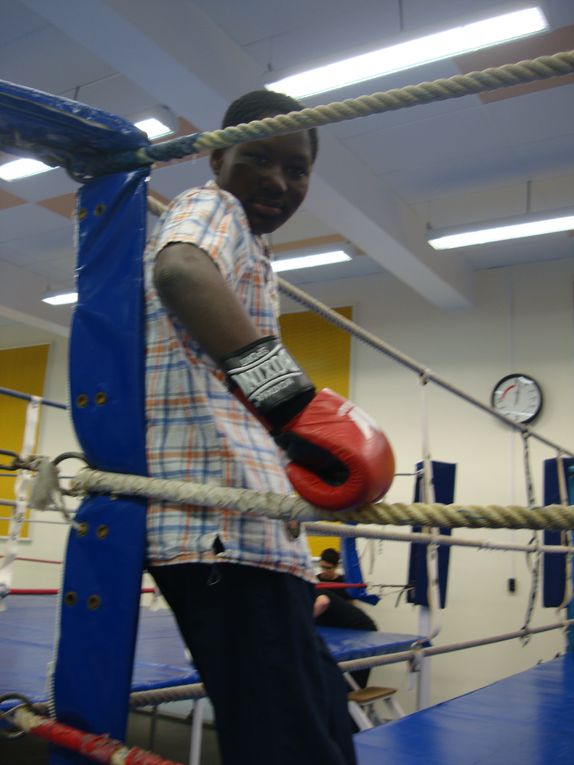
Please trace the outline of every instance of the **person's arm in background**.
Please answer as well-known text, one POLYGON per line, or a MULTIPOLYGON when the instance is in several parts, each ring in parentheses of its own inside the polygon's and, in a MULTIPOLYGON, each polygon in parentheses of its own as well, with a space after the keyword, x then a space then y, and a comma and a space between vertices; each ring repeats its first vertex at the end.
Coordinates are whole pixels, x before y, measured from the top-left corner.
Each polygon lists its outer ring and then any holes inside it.
POLYGON ((217 362, 226 355, 259 339, 261 335, 242 305, 224 279, 212 259, 200 249, 188 243, 173 243, 161 250, 157 257, 154 272, 154 282, 160 298, 170 313, 174 315, 208 355, 217 362))

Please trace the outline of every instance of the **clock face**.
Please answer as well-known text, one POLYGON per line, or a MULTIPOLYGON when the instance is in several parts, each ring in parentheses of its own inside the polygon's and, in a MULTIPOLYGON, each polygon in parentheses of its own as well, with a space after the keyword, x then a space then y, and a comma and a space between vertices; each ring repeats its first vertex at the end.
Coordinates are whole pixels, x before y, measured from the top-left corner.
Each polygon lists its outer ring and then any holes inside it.
POLYGON ((529 423, 537 417, 542 407, 542 391, 537 382, 527 375, 515 373, 503 377, 495 386, 492 393, 491 404, 499 413, 519 423, 529 423))

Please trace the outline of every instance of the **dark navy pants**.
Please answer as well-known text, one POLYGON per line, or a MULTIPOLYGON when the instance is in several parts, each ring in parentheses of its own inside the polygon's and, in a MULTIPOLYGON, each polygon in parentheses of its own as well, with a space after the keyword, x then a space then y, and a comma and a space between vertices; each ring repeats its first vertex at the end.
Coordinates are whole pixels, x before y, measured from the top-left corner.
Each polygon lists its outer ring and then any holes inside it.
POLYGON ((180 629, 213 704, 223 765, 355 765, 355 758, 346 698, 347 687, 341 673, 315 629, 312 611, 314 587, 298 577, 257 568, 226 563, 215 566, 200 564, 184 564, 153 567, 150 571, 175 615, 180 629))

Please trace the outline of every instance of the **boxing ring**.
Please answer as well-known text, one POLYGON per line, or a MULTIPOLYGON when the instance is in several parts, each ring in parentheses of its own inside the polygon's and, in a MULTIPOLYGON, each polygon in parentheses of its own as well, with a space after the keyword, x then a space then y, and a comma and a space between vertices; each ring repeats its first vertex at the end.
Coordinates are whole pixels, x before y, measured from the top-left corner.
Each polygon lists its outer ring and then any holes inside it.
MULTIPOLYGON (((165 663, 180 651, 174 632, 154 613, 140 614, 140 589, 145 560, 145 508, 158 485, 149 483, 145 453, 143 292, 141 255, 145 240, 147 168, 158 161, 345 119, 569 73, 574 69, 574 54, 567 53, 484 72, 364 98, 356 109, 346 102, 208 134, 199 134, 153 146, 131 123, 88 106, 7 83, 0 83, 0 145, 13 153, 31 155, 53 165, 63 165, 74 178, 84 183, 78 195, 78 298, 70 344, 70 408, 77 436, 90 468, 77 478, 73 486, 84 498, 70 530, 57 624, 55 664, 47 693, 44 681, 45 662, 53 647, 43 625, 49 623, 48 605, 14 605, 2 617, 6 632, 0 643, 14 663, 0 683, 37 701, 48 701, 50 715, 61 725, 117 739, 124 738, 130 691, 157 690, 166 681, 172 686, 194 684, 197 678, 184 659, 165 663), (33 669, 27 677, 18 663, 26 653, 33 669), (161 641, 145 639, 162 622, 161 641), (160 663, 153 644, 163 641, 164 654, 160 663), (43 616, 42 625, 26 611, 31 607, 43 616)), ((489 762, 512 762, 520 741, 521 762, 572 762, 574 738, 561 724, 574 710, 573 654, 568 655, 483 689, 357 736, 360 765, 372 765, 379 761, 407 763, 423 755, 426 762, 463 762, 462 741, 475 759, 490 751, 489 762), (548 722, 564 731, 557 741, 548 722)), ((424 507, 375 507, 340 516, 346 520, 446 528, 456 526, 548 529, 548 535, 574 528, 574 510, 564 492, 565 472, 574 453, 497 414, 498 418, 522 433, 527 453, 528 438, 536 438, 556 451, 557 505, 536 509, 529 495, 529 508, 485 509, 432 504, 430 454, 424 453, 420 494, 424 507)), ((293 498, 239 496, 210 487, 202 501, 201 487, 190 487, 196 502, 306 521, 326 520, 328 516, 293 498)), ((330 649, 339 662, 367 660, 420 643, 418 636, 362 632, 358 644, 352 635, 326 635, 330 649)), ((494 413, 395 350, 384 348, 385 353, 421 375, 422 386, 432 382, 494 413)), ((429 600, 434 589, 440 603, 437 548, 455 542, 433 532, 426 541, 436 573, 429 574, 429 600)), ((55 746, 51 761, 60 765, 87 763, 85 756, 55 746)), ((565 572, 572 547, 565 544, 561 550, 565 572)), ((30 710, 13 713, 16 724, 30 710)), ((572 618, 549 628, 570 627, 572 618)), ((285 287, 287 293, 300 300, 300 292, 285 287)), ((166 499, 169 488, 164 481, 159 490, 166 499)), ((182 492, 178 501, 190 502, 190 494, 182 492)), ((382 351, 384 344, 361 338, 382 351)), ((369 535, 353 526, 349 533, 369 535)), ((2 701, 14 712, 14 700, 2 701)), ((113 751, 105 762, 118 762, 113 751)))

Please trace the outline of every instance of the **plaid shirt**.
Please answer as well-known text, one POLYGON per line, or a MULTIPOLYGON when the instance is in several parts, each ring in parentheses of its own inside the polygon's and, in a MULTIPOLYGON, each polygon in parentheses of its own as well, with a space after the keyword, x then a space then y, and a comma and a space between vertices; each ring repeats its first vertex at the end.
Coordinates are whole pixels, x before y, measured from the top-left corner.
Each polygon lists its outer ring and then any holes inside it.
MULTIPOLYGON (((205 187, 190 189, 176 198, 162 217, 147 246, 144 254, 146 317, 146 407, 148 467, 150 476, 285 494, 293 493, 284 472, 279 451, 263 427, 225 388, 223 374, 161 302, 153 284, 153 269, 156 256, 169 243, 182 242, 194 245, 211 257, 263 335, 278 335, 276 283, 267 249, 260 238, 253 235, 239 200, 210 181, 205 187)), ((294 574, 315 581, 305 535, 293 540, 283 522, 212 508, 184 506, 150 501, 148 505, 148 558, 153 565, 189 562, 234 562, 294 574), (217 539, 224 551, 213 549, 217 539)))

